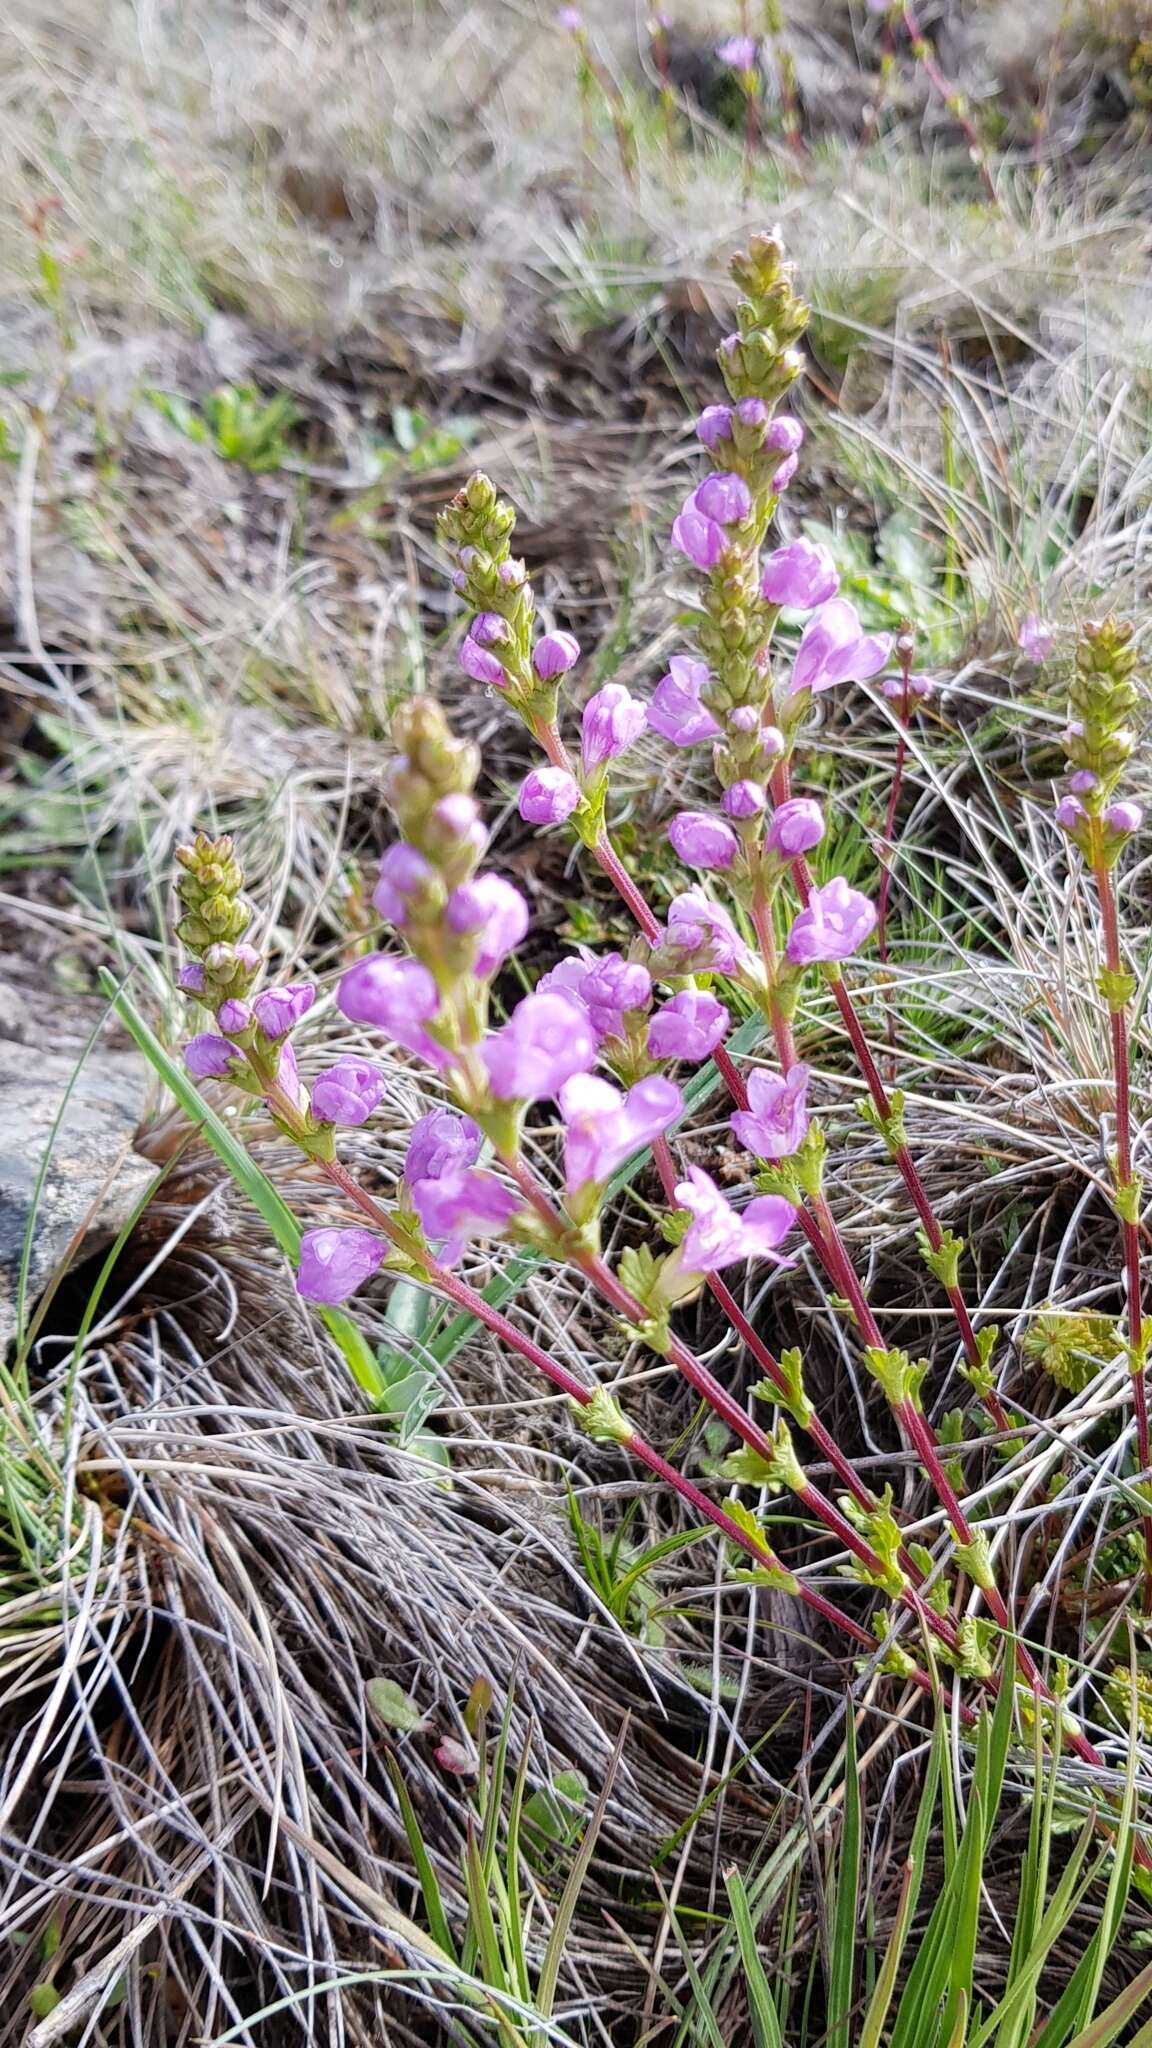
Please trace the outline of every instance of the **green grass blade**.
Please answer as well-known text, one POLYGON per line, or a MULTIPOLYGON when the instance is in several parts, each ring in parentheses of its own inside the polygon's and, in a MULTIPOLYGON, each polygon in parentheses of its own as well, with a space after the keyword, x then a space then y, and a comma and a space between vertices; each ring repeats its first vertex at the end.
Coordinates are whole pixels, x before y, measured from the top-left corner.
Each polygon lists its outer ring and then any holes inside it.
POLYGON ((910 1855, 905 1865, 895 1919, 884 1957, 863 2023, 857 2048, 879 2048, 882 2032, 894 1993, 899 1967, 911 1920, 913 1890, 917 1869, 915 1859, 910 1855))
POLYGON ((626 1717, 608 1765, 601 1791, 559 1902, 543 1960, 537 1987, 536 2001, 540 2014, 550 2020, 555 1999, 560 1967, 579 1895, 586 1877, 623 1752, 629 1725, 626 1717))
POLYGON ((725 1873, 725 1884, 742 1963, 756 2048, 785 2048, 776 2007, 760 1957, 746 1891, 740 1873, 734 1869, 725 1873))
MULTIPOLYGON (((1152 1963, 1149 1963, 1139 1974, 1097 2018, 1092 2024, 1067 2043, 1067 2048, 1110 2048, 1122 2030, 1152 1994, 1152 1963)), ((1129 2044, 1129 2048, 1152 2048, 1152 2020, 1148 2020, 1129 2044)))
POLYGON ((437 1944, 454 1963, 459 1959, 445 1910, 438 1881, 421 1832, 419 1824, 398 1763, 391 1751, 385 1751, 385 1761, 396 1793, 402 1821, 415 1868, 430 1933, 437 1944))
POLYGON ((859 1907, 862 1818, 854 1720, 850 1704, 845 1726, 844 1784, 845 1788, 844 1817, 837 1859, 830 1936, 827 2048, 850 2048, 850 2029, 859 1907))

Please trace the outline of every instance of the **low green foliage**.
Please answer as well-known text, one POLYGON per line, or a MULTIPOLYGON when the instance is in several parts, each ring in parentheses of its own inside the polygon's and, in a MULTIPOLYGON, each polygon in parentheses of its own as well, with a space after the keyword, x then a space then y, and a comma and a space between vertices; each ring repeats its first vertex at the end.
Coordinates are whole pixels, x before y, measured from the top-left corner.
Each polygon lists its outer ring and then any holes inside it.
POLYGON ((146 396, 157 412, 188 439, 211 447, 218 456, 258 475, 281 468, 289 452, 288 436, 303 416, 290 395, 281 392, 267 399, 251 384, 221 386, 207 396, 198 407, 179 395, 151 389, 146 396))

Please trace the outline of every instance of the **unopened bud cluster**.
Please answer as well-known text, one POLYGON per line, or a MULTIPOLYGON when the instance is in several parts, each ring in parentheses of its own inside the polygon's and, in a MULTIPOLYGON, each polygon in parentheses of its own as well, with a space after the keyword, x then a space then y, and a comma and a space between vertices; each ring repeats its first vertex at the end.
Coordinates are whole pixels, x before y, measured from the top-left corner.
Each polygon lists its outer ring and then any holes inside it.
POLYGON ((1140 706, 1139 663, 1131 624, 1111 617, 1085 626, 1077 643, 1069 692, 1070 720, 1063 736, 1069 772, 1068 789, 1056 808, 1056 820, 1093 866, 1113 867, 1124 844, 1142 824, 1142 808, 1131 800, 1117 799, 1116 792, 1137 741, 1133 722, 1140 706))

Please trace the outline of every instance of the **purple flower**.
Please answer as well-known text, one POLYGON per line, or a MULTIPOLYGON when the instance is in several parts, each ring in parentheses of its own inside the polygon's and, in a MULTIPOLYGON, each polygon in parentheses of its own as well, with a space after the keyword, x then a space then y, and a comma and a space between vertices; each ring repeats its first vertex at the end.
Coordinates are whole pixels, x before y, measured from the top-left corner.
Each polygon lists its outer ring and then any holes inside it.
POLYGON ((583 17, 580 9, 574 6, 568 5, 559 8, 556 18, 558 25, 567 32, 574 33, 579 32, 583 27, 583 17))
POLYGON ((1139 804, 1125 799, 1112 804, 1104 811, 1102 822, 1113 833, 1127 835, 1133 834, 1139 830, 1143 819, 1143 809, 1139 804))
POLYGON ((296 982, 265 990, 255 998, 252 1007, 256 1022, 268 1038, 276 1040, 286 1036, 312 1007, 316 993, 315 985, 304 982, 296 982))
POLYGON ((711 453, 715 453, 720 442, 731 437, 733 418, 732 407, 720 404, 707 406, 697 419, 696 428, 697 437, 711 453))
POLYGON ((176 985, 181 991, 192 994, 202 994, 205 986, 205 970, 203 965, 197 962, 187 964, 179 970, 176 979, 176 985))
POLYGON ((626 960, 617 952, 605 956, 589 958, 577 988, 574 980, 568 984, 587 1011, 593 1029, 600 1041, 607 1037, 623 1037, 625 1032, 624 1012, 646 1009, 650 1003, 652 983, 648 969, 640 963, 626 960))
POLYGON ((792 415, 782 414, 774 418, 769 425, 765 437, 765 447, 789 455, 797 454, 805 439, 804 429, 792 415))
POLYGON ((230 1036, 238 1036, 247 1031, 253 1020, 253 1011, 249 1004, 241 1000, 227 999, 221 1004, 217 1014, 217 1021, 221 1031, 230 1036))
POLYGON ((796 609, 813 609, 834 597, 839 585, 839 576, 828 548, 803 538, 798 538, 776 549, 765 561, 761 581, 761 592, 767 602, 796 609))
POLYGON ((1029 614, 1023 620, 1018 631, 1017 644, 1029 660, 1035 663, 1042 663, 1051 652, 1055 643, 1055 632, 1052 625, 1035 614, 1029 614))
POLYGON ((474 1164, 479 1154, 483 1141, 481 1132, 473 1121, 446 1108, 437 1108, 424 1115, 412 1126, 404 1167, 404 1179, 410 1187, 423 1180, 436 1180, 474 1164))
POLYGON ((345 1055, 317 1076, 312 1086, 312 1109, 318 1120, 351 1127, 363 1125, 379 1106, 385 1087, 384 1076, 373 1064, 345 1055))
POLYGON ((692 888, 673 899, 669 907, 666 930, 667 945, 674 951, 695 962, 699 971, 735 972, 748 958, 748 951, 724 907, 711 901, 700 888, 692 888))
POLYGON ((696 510, 706 518, 724 526, 741 523, 750 516, 752 502, 750 492, 743 479, 734 472, 715 472, 706 477, 696 489, 694 496, 696 510))
POLYGON ((540 824, 560 824, 571 816, 581 801, 580 788, 574 777, 566 770, 551 765, 530 772, 522 784, 519 793, 519 812, 524 821, 540 824))
POLYGON ((474 643, 485 649, 507 642, 512 636, 510 625, 500 614, 492 612, 480 613, 473 621, 470 628, 469 637, 474 643))
POLYGON ((805 1098, 809 1079, 809 1068, 796 1063, 785 1077, 762 1068, 752 1070, 747 1079, 749 1110, 736 1112, 730 1119, 732 1128, 740 1142, 752 1153, 763 1160, 776 1160, 793 1154, 804 1140, 810 1125, 805 1098))
POLYGON ((260 962, 260 954, 256 948, 246 943, 240 943, 233 946, 222 943, 217 943, 208 948, 204 956, 204 965, 207 971, 215 975, 225 976, 237 972, 254 973, 260 962))
POLYGON ((184 1047, 184 1064, 195 1079, 229 1077, 237 1060, 236 1050, 229 1040, 215 1033, 207 1032, 194 1036, 184 1047))
MULTIPOLYGON (((937 686, 935 677, 925 673, 910 673, 907 680, 907 693, 910 700, 921 700, 930 696, 937 686)), ((885 698, 894 701, 902 701, 905 693, 905 685, 903 677, 887 677, 880 683, 881 691, 885 698)))
POLYGON ((433 805, 428 825, 435 828, 436 845, 453 849, 459 846, 468 846, 480 857, 487 846, 488 835, 480 816, 479 806, 473 797, 463 792, 454 792, 441 798, 433 805))
POLYGON ((642 700, 633 697, 623 685, 610 683, 604 686, 587 701, 582 714, 582 761, 586 774, 627 749, 645 729, 647 722, 647 707, 642 700))
POLYGON ((1098 778, 1094 772, 1085 769, 1075 771, 1069 778, 1069 788, 1074 794, 1081 795, 1088 793, 1097 786, 1098 778))
POLYGON ((415 1052, 440 1068, 447 1064, 445 1053, 421 1027, 425 1021, 435 1016, 441 1004, 434 977, 426 967, 412 959, 375 953, 360 960, 342 976, 336 995, 337 1008, 350 1020, 377 1028, 410 1051, 415 1052))
POLYGON ((388 847, 381 860, 378 883, 372 900, 382 919, 399 929, 404 929, 409 919, 409 898, 419 895, 435 875, 431 864, 417 848, 402 841, 388 847))
POLYGON ((715 54, 721 62, 740 72, 746 73, 755 70, 757 63, 757 47, 755 39, 749 36, 738 36, 730 38, 716 48, 715 54))
POLYGON ((678 857, 688 865, 704 869, 727 868, 731 865, 740 845, 737 836, 723 820, 702 812, 681 812, 668 825, 668 838, 678 857))
POLYGON ((759 783, 749 780, 739 780, 723 792, 721 807, 727 817, 743 821, 759 815, 765 807, 766 797, 765 791, 759 783))
POLYGON ((580 645, 575 636, 566 630, 544 634, 537 642, 533 650, 532 661, 537 676, 542 680, 550 680, 570 670, 580 657, 580 645))
POLYGON ((1054 813, 1055 821, 1065 832, 1071 832, 1087 817, 1087 813, 1079 798, 1074 795, 1065 795, 1059 800, 1054 813))
POLYGON ((776 470, 771 480, 771 489, 778 497, 786 490, 797 473, 799 459, 797 454, 791 454, 786 457, 784 461, 776 470))
POLYGON ((767 851, 784 860, 794 860, 816 846, 824 836, 825 820, 820 806, 814 799, 797 798, 784 801, 774 813, 765 838, 767 851))
POLYGON ((742 705, 734 708, 728 713, 727 720, 728 729, 747 736, 757 732, 760 713, 756 707, 751 705, 742 705))
POLYGON ((599 1077, 586 1073, 569 1079, 560 1092, 560 1109, 565 1122, 565 1160, 566 1188, 570 1194, 590 1182, 602 1182, 637 1149, 664 1133, 683 1108, 679 1087, 660 1076, 651 1076, 636 1083, 626 1094, 599 1077))
POLYGON ((387 1254, 387 1244, 367 1230, 351 1227, 329 1227, 306 1233, 301 1240, 296 1285, 297 1292, 306 1300, 327 1305, 339 1304, 349 1298, 380 1266, 387 1254))
POLYGON ((420 1179, 411 1184, 411 1198, 428 1242, 441 1245, 440 1258, 443 1265, 455 1265, 469 1237, 499 1236, 524 1204, 490 1172, 472 1166, 445 1170, 439 1177, 420 1179))
POLYGON ((671 538, 673 545, 681 552, 700 570, 707 571, 714 567, 728 544, 723 528, 700 512, 695 502, 694 494, 690 494, 685 500, 680 512, 673 524, 671 538))
POLYGON ((701 692, 713 680, 707 662, 685 655, 671 657, 669 672, 658 684, 648 707, 649 727, 676 745, 685 746, 720 736, 721 729, 717 721, 701 702, 701 692))
POLYGON ((835 598, 822 606, 810 619, 802 635, 792 673, 789 695, 807 689, 817 693, 842 682, 868 680, 883 667, 891 651, 892 635, 865 635, 854 606, 845 600, 835 598))
POLYGON ((653 1058, 699 1061, 707 1057, 720 1042, 729 1028, 730 1018, 727 1008, 709 993, 689 988, 678 993, 653 1014, 648 1031, 648 1051, 653 1058))
POLYGON ((757 1197, 738 1215, 720 1190, 700 1167, 688 1168, 689 1179, 675 1188, 677 1200, 694 1218, 675 1255, 678 1270, 687 1273, 707 1273, 747 1259, 773 1256, 795 1222, 794 1206, 780 1196, 757 1197))
POLYGON ((497 658, 469 635, 462 643, 459 654, 460 667, 473 680, 501 688, 505 687, 506 681, 504 668, 497 658))
POLYGON ((570 997, 557 991, 537 992, 520 1001, 505 1026, 485 1043, 481 1053, 495 1097, 502 1100, 538 1101, 554 1096, 562 1085, 575 1074, 589 1070, 595 1062, 597 1047, 591 1022, 581 1014, 570 997))
POLYGON ((472 970, 481 980, 491 977, 525 936, 530 920, 528 905, 519 891, 501 876, 490 873, 480 875, 452 892, 446 905, 446 923, 457 935, 474 934, 479 943, 472 970))
POLYGON ((869 937, 877 922, 877 911, 870 899, 850 887, 842 876, 811 892, 808 905, 796 918, 789 934, 786 950, 788 959, 798 965, 844 960, 855 953, 869 937))

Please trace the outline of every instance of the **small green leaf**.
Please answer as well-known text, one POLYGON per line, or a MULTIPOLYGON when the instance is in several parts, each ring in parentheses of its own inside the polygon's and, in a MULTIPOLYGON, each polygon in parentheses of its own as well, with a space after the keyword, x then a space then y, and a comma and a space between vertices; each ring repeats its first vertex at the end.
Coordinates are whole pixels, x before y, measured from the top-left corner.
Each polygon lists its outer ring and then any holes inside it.
POLYGON ((396 1681, 385 1678, 375 1678, 368 1681, 366 1688, 367 1699, 376 1716, 384 1725, 401 1733, 410 1733, 418 1730, 424 1726, 426 1718, 410 1695, 396 1681))

